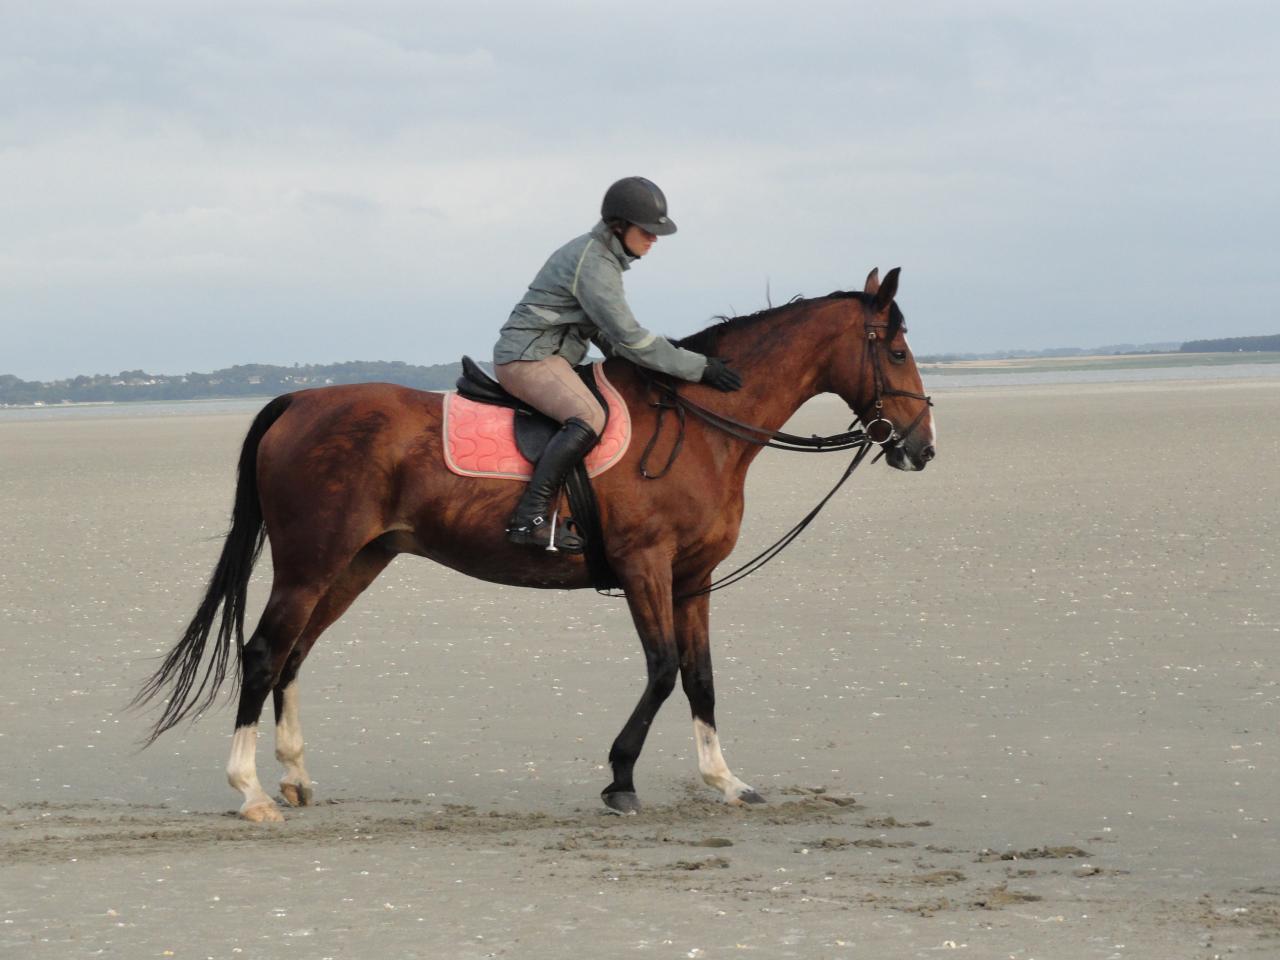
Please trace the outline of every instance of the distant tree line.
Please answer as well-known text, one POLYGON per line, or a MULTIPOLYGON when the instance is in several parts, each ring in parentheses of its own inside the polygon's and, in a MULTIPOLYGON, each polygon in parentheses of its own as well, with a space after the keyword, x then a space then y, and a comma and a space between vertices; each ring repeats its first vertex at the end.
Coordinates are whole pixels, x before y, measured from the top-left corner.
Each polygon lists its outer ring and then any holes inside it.
POLYGON ((294 365, 290 367, 259 364, 239 365, 209 373, 189 373, 181 375, 151 374, 141 370, 78 377, 46 383, 22 380, 13 375, 0 375, 0 404, 55 404, 73 402, 173 401, 178 400, 273 396, 311 387, 368 382, 388 382, 425 390, 451 389, 461 370, 458 363, 420 366, 394 361, 355 361, 325 365, 294 365))
POLYGON ((1280 334, 1275 335, 1227 338, 1190 341, 1182 344, 1180 351, 1198 353, 1221 352, 1265 352, 1280 351, 1280 334))

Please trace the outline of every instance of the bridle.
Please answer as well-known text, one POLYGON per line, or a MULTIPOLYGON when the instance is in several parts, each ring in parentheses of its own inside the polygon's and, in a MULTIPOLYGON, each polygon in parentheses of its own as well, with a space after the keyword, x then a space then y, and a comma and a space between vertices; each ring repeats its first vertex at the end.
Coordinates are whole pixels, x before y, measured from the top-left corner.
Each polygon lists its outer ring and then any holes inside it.
POLYGON ((656 379, 640 368, 641 379, 660 396, 649 404, 658 411, 654 431, 640 458, 639 469, 644 479, 659 480, 671 469, 683 446, 687 414, 692 414, 710 426, 737 439, 760 447, 811 453, 855 451, 850 463, 832 488, 807 515, 772 545, 733 571, 706 586, 674 599, 687 599, 709 593, 738 582, 762 567, 798 537, 861 464, 875 445, 880 447, 875 463, 890 449, 901 446, 917 427, 934 403, 928 395, 886 386, 881 360, 881 342, 889 343, 894 321, 874 325, 869 320, 866 324, 868 346, 866 352, 874 390, 872 419, 868 422, 851 405, 855 418, 846 432, 827 436, 803 437, 742 422, 709 409, 683 396, 671 383, 656 379), (901 434, 883 414, 883 399, 892 395, 924 401, 921 410, 901 434), (648 460, 661 436, 666 412, 674 411, 678 425, 676 440, 665 464, 657 473, 649 473, 648 460))
POLYGON ((866 323, 868 348, 865 354, 870 367, 874 385, 873 419, 865 423, 864 430, 868 439, 882 446, 882 456, 889 443, 900 447, 915 430, 933 404, 930 396, 924 394, 885 386, 884 374, 881 362, 881 352, 882 334, 878 331, 883 331, 883 343, 888 344, 896 334, 896 328, 902 324, 891 321, 883 323, 866 323), (883 416, 883 397, 896 396, 923 401, 924 405, 905 431, 899 434, 892 422, 883 416), (883 440, 876 437, 877 432, 884 432, 883 440), (875 429, 880 424, 886 425, 881 431, 875 429))

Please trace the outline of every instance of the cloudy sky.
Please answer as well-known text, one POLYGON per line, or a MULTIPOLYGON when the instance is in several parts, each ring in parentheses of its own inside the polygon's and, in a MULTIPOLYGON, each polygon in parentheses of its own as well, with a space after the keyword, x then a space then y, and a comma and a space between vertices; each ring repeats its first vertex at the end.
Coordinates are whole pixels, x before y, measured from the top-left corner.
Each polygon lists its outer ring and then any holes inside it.
POLYGON ((858 286, 871 266, 904 268, 900 295, 917 353, 1161 341, 1280 332, 1277 226, 1280 208, 1280 4, 1257 2, 750 2, 283 2, 279 0, 0 0, 0 371, 33 380, 138 367, 171 374, 238 363, 397 359, 424 364, 489 353, 497 330, 549 251, 593 225, 603 187, 619 176, 641 172, 664 186, 680 229, 626 276, 629 297, 643 324, 672 336, 695 331, 716 314, 756 310, 772 300, 858 286))

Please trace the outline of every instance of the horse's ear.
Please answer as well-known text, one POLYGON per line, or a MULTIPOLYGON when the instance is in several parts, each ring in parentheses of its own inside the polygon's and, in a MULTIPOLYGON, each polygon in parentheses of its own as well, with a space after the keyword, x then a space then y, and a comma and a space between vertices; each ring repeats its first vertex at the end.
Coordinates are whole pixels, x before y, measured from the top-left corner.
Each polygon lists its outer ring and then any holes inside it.
POLYGON ((874 308, 877 312, 885 310, 893 300, 897 292, 900 268, 895 267, 886 274, 884 281, 880 285, 875 295, 874 308))
POLYGON ((867 276, 864 287, 864 293, 873 297, 877 294, 880 284, 878 271, 878 267, 872 269, 867 276))

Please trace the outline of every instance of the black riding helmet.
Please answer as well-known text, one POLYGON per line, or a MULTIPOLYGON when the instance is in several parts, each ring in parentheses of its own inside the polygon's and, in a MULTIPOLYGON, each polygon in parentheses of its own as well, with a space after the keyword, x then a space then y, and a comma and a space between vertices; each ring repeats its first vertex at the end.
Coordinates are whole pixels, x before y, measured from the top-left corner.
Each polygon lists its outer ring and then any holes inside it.
POLYGON ((635 176, 619 180, 609 187, 603 199, 601 213, 603 220, 620 219, 636 225, 650 233, 661 236, 676 233, 676 225, 667 215, 667 204, 665 196, 658 186, 646 178, 635 176))

